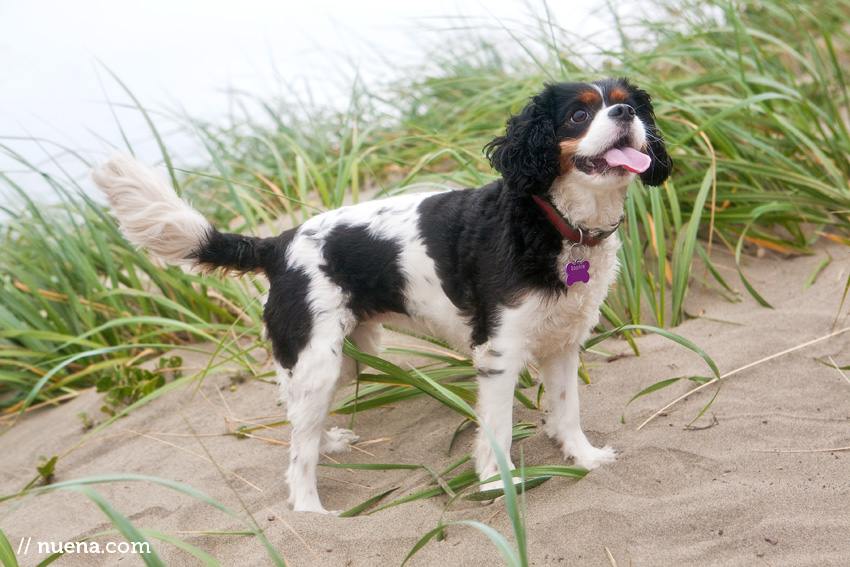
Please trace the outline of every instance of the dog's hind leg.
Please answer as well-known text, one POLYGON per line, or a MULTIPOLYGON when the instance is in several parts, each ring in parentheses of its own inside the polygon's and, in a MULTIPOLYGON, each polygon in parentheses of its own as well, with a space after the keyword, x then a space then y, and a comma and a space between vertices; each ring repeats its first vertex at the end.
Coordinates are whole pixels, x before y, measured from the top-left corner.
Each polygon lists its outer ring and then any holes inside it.
MULTIPOLYGON (((365 323, 358 326, 349 338, 358 349, 367 354, 378 355, 380 350, 381 325, 376 323, 365 323)), ((324 432, 321 444, 321 452, 331 454, 346 451, 350 449, 349 445, 357 441, 359 437, 349 429, 334 427, 324 432)), ((347 356, 343 360, 340 383, 344 384, 356 378, 358 368, 355 360, 347 356)))
POLYGON ((286 477, 290 492, 289 502, 296 511, 326 512, 318 497, 316 471, 326 420, 342 368, 344 336, 355 328, 353 315, 343 304, 343 299, 329 283, 318 277, 313 277, 309 286, 309 292, 303 296, 296 295, 290 287, 272 285, 265 317, 276 360, 281 396, 287 407, 287 416, 292 426, 290 449, 290 461, 286 477))
MULTIPOLYGON (((287 407, 287 416, 292 426, 289 455, 289 466, 286 477, 290 493, 288 501, 296 511, 326 512, 320 502, 317 486, 316 471, 326 419, 335 390, 341 363, 341 355, 333 356, 330 345, 326 344, 322 349, 320 345, 309 345, 300 355, 297 363, 291 370, 278 367, 278 374, 281 387, 281 396, 287 407)), ((335 348, 340 349, 342 345, 340 341, 335 348)))

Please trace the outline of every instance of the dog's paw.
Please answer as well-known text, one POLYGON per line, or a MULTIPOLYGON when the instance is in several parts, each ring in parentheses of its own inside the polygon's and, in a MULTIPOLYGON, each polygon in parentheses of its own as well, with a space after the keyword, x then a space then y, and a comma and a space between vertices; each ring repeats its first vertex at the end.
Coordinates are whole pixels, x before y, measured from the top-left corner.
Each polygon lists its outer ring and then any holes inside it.
POLYGON ((339 516, 343 511, 331 511, 327 510, 320 504, 303 504, 293 506, 293 511, 298 512, 307 512, 324 515, 339 516))
POLYGON ((575 466, 591 470, 605 464, 613 463, 616 459, 617 452, 611 446, 606 446, 600 449, 591 446, 580 451, 572 452, 575 466))
POLYGON ((341 511, 326 510, 321 503, 314 490, 306 493, 297 498, 295 494, 290 494, 287 502, 292 508, 294 512, 308 512, 325 515, 332 515, 337 516, 343 512, 341 511))
POLYGON ((338 453, 350 450, 350 444, 354 443, 360 439, 352 430, 336 427, 334 427, 324 433, 321 445, 321 451, 328 454, 338 453))

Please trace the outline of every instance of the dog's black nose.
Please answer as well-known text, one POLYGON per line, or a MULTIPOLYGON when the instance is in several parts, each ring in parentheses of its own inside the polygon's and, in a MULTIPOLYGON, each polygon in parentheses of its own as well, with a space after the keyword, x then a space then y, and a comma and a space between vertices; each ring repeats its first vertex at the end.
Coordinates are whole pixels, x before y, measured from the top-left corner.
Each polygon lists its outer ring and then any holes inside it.
POLYGON ((608 115, 612 118, 616 120, 626 121, 630 121, 635 115, 634 108, 627 104, 618 104, 609 109, 608 115))

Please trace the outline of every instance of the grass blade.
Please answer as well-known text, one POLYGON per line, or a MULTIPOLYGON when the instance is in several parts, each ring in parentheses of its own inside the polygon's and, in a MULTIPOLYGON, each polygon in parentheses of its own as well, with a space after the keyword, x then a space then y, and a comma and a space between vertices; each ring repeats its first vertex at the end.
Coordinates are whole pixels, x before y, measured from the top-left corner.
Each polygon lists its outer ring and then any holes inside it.
POLYGON ((4 533, 0 529, 0 562, 2 562, 3 567, 18 567, 18 564, 15 553, 10 544, 10 543, 4 533))

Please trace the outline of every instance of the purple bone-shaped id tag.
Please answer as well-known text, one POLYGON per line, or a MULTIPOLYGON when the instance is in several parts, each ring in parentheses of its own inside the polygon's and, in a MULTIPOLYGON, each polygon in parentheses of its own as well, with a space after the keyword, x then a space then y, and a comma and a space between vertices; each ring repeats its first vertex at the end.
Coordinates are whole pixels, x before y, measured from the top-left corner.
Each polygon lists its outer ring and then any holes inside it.
POLYGON ((566 285, 570 286, 577 282, 589 283, 589 261, 582 261, 580 262, 569 262, 566 266, 565 270, 566 274, 566 285))

